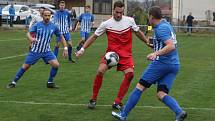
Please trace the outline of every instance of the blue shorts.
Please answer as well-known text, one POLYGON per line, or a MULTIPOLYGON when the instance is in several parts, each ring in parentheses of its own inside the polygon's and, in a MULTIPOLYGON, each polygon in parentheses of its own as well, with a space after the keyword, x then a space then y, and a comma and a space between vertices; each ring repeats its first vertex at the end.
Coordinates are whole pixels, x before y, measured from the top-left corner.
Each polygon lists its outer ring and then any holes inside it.
MULTIPOLYGON (((71 41, 71 37, 70 33, 67 33, 63 34, 64 37, 67 42, 70 41, 71 41)), ((57 37, 56 41, 59 42, 61 41, 61 37, 57 37)))
POLYGON ((172 87, 174 81, 178 72, 179 72, 180 65, 179 64, 173 65, 175 64, 168 64, 162 63, 158 61, 154 61, 150 64, 149 64, 147 68, 142 75, 142 76, 139 83, 143 84, 144 83, 150 84, 149 85, 150 88, 151 84, 156 84, 156 82, 158 87, 162 85, 162 86, 166 86, 167 90, 170 91, 172 87))
POLYGON ((82 40, 86 41, 89 37, 90 33, 81 31, 80 34, 82 40))
POLYGON ((49 51, 49 52, 40 53, 36 53, 31 51, 32 52, 29 52, 25 60, 25 64, 33 65, 34 64, 41 58, 42 58, 45 63, 48 64, 48 61, 53 60, 57 59, 56 58, 56 57, 53 52, 49 51))

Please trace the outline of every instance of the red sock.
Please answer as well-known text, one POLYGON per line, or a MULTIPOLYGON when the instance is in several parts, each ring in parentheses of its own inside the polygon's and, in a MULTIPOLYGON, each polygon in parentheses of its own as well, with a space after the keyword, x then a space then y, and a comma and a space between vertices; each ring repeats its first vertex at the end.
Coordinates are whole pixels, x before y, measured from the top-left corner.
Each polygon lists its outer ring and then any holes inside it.
POLYGON ((116 100, 115 98, 115 103, 118 104, 120 104, 123 98, 127 92, 129 87, 134 75, 133 72, 129 72, 125 74, 124 79, 121 84, 120 86, 120 90, 119 91, 116 100))
POLYGON ((103 78, 104 77, 100 75, 96 75, 96 77, 94 81, 93 88, 93 95, 91 99, 96 100, 97 98, 97 96, 101 87, 103 78))

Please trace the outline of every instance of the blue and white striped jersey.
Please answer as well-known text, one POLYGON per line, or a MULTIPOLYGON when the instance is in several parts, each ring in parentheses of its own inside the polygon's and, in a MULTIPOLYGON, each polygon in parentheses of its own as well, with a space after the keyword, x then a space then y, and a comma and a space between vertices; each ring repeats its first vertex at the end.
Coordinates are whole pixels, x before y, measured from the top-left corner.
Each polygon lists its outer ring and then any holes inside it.
POLYGON ((154 32, 153 41, 154 47, 154 51, 156 51, 160 50, 165 47, 165 43, 164 42, 168 40, 172 40, 176 47, 176 49, 167 54, 159 56, 158 56, 156 60, 164 63, 171 64, 180 64, 179 59, 178 53, 177 51, 177 47, 176 43, 177 45, 176 35, 171 25, 164 19, 159 23, 159 24, 154 27, 154 32))
POLYGON ((47 24, 46 24, 42 21, 40 22, 39 22, 33 25, 29 30, 30 33, 35 33, 36 41, 35 43, 32 43, 31 51, 34 52, 39 53, 51 51, 50 44, 51 38, 54 33, 57 37, 60 37, 61 35, 61 33, 58 28, 54 23, 50 22, 47 24))
POLYGON ((94 20, 94 16, 92 14, 88 13, 83 13, 79 16, 78 21, 81 22, 81 30, 82 32, 86 32, 90 33, 92 25, 91 21, 92 23, 94 20))
POLYGON ((57 11, 55 12, 57 13, 55 13, 53 22, 59 27, 61 33, 64 34, 69 33, 69 29, 71 28, 71 23, 72 25, 71 20, 71 16, 68 10, 62 10, 64 11, 59 10, 57 11))

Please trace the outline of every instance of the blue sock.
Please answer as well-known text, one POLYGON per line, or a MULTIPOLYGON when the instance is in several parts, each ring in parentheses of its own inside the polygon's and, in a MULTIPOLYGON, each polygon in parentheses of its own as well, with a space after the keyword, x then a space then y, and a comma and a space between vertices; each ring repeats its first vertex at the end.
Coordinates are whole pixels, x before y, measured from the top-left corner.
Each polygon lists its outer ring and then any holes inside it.
POLYGON ((57 57, 58 56, 59 48, 60 47, 55 47, 54 50, 54 55, 57 57))
POLYGON ((132 93, 131 93, 125 106, 122 112, 121 111, 121 115, 124 117, 127 117, 128 113, 132 110, 139 100, 142 94, 142 91, 136 88, 135 88, 132 93))
POLYGON ((17 72, 14 80, 12 81, 16 82, 21 78, 25 71, 23 68, 20 68, 18 72, 17 72))
POLYGON ((56 75, 58 70, 58 68, 53 68, 52 66, 50 73, 49 80, 48 78, 48 83, 53 83, 53 79, 56 75))
POLYGON ((71 62, 72 58, 72 47, 70 45, 68 48, 68 53, 69 59, 71 62))
POLYGON ((181 107, 179 105, 176 100, 172 97, 168 95, 164 96, 164 97, 162 101, 165 105, 166 105, 174 112, 175 112, 176 115, 179 115, 182 111, 181 107))

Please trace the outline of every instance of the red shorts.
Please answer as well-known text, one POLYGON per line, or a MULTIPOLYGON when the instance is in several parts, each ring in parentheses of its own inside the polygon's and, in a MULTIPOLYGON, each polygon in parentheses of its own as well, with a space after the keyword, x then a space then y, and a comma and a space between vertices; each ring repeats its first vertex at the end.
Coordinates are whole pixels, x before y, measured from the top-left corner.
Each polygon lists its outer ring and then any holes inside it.
MULTIPOLYGON (((117 66, 117 71, 121 71, 125 70, 129 68, 133 68, 134 70, 134 67, 133 58, 131 57, 124 58, 120 57, 119 62, 117 66)), ((102 63, 106 64, 106 62, 104 58, 105 57, 102 57, 100 63, 102 63)))

